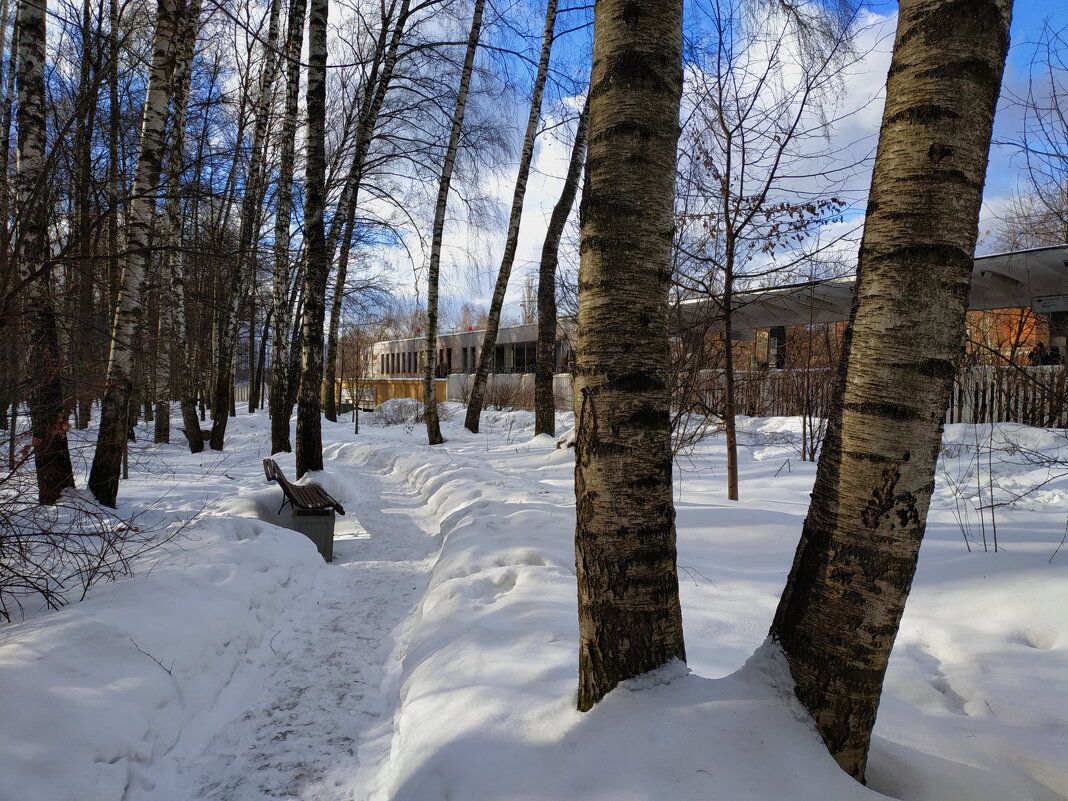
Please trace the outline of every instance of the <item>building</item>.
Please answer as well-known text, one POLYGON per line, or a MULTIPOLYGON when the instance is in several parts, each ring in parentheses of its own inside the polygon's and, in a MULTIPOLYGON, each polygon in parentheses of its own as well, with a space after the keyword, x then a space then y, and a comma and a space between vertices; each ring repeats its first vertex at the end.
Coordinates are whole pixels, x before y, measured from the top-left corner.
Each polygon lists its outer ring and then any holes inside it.
MULTIPOLYGON (((422 378, 425 361, 426 340, 422 337, 377 342, 372 347, 371 370, 369 377, 373 379, 422 378)), ((501 327, 498 332, 493 372, 499 374, 514 374, 533 373, 536 357, 537 324, 501 327)), ((438 336, 438 360, 437 378, 444 378, 453 374, 474 374, 486 330, 469 330, 445 333, 438 336)), ((568 373, 574 360, 573 339, 573 326, 563 322, 558 328, 554 358, 554 373, 568 373)))

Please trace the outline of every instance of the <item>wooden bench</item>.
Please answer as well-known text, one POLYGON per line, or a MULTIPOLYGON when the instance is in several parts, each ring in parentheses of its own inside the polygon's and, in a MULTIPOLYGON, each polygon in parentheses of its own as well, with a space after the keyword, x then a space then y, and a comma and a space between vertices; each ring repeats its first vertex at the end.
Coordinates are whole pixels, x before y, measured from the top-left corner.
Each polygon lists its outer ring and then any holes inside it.
POLYGON ((344 508, 318 484, 311 483, 302 485, 293 484, 287 480, 277 463, 272 458, 263 459, 264 472, 268 481, 277 483, 283 489, 284 497, 279 514, 288 502, 292 511, 292 527, 310 539, 326 562, 333 562, 334 513, 345 515, 344 508))
POLYGON ((345 514, 343 506, 330 495, 320 485, 312 483, 301 485, 293 484, 287 480, 278 464, 272 458, 265 458, 263 462, 264 471, 268 482, 277 482, 284 492, 284 500, 279 509, 279 514, 288 502, 295 508, 307 511, 322 511, 331 510, 341 515, 345 514))

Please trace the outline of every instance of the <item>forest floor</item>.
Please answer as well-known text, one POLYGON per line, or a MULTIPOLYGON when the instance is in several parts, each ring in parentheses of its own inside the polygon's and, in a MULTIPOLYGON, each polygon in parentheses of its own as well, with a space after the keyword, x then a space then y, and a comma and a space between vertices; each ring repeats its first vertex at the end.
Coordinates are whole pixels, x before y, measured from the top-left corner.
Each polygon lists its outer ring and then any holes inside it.
MULTIPOLYGON (((166 543, 136 559, 133 577, 97 587, 57 612, 32 608, 0 633, 0 801, 164 801, 286 799, 345 801, 742 799, 906 799, 916 801, 1065 801, 1068 791, 1068 547, 1053 555, 1065 532, 1068 503, 1068 436, 1016 426, 949 426, 920 567, 886 681, 866 789, 839 772, 790 694, 780 656, 763 641, 800 532, 815 467, 800 460, 797 419, 743 419, 741 503, 726 502, 722 439, 714 436, 676 460, 680 574, 688 659, 624 685, 585 716, 574 711, 577 628, 575 617, 573 452, 550 437, 533 437, 529 412, 486 412, 479 435, 463 431, 456 407, 444 425, 447 444, 430 449, 414 411, 395 403, 390 411, 364 416, 359 436, 348 422, 324 423, 326 470, 314 476, 346 507, 337 524, 334 563, 325 565, 310 542, 288 528, 279 487, 265 483, 260 460, 270 454, 267 416, 243 414, 231 421, 225 452, 190 455, 179 444, 154 446, 142 427, 118 512, 166 543)), ((291 478, 293 457, 275 456, 291 478)))

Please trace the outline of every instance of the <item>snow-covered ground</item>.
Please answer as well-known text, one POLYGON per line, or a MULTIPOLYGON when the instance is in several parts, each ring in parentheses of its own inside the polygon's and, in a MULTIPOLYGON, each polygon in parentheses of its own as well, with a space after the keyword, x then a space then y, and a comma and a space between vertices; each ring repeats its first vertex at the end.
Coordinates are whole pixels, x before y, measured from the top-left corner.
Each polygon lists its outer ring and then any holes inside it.
MULTIPOLYGON (((314 477, 343 503, 332 566, 277 513, 282 491, 265 483, 261 466, 271 441, 265 415, 242 415, 231 423, 226 452, 189 456, 180 445, 137 444, 119 510, 158 532, 187 523, 180 536, 139 560, 134 577, 94 588, 86 599, 54 612, 36 611, 0 629, 0 801, 248 801, 267 798, 432 801, 715 799, 872 799, 887 796, 917 801, 1051 801, 1068 798, 1068 545, 1050 561, 1066 530, 1068 476, 1042 458, 1068 459, 1065 434, 1018 427, 950 426, 920 566, 886 682, 865 789, 840 772, 790 696, 780 659, 762 645, 796 545, 815 467, 798 459, 796 419, 743 419, 741 503, 726 502, 722 442, 714 437, 676 462, 679 559, 689 668, 677 663, 621 687, 588 714, 574 712, 577 639, 573 548, 572 452, 549 437, 533 438, 531 414, 490 412, 477 436, 462 430, 460 415, 444 423, 448 443, 429 449, 421 424, 384 425, 366 414, 358 437, 348 423, 324 424, 326 470, 314 477)), ((292 455, 277 458, 292 477, 292 455)))

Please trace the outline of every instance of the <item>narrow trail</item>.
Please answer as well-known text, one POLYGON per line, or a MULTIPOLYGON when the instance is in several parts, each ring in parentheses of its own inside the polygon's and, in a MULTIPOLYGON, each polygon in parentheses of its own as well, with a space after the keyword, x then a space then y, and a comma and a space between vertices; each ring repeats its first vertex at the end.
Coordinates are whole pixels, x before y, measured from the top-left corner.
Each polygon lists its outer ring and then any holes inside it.
POLYGON ((245 801, 280 798, 325 801, 363 801, 369 792, 356 784, 374 774, 374 765, 360 765, 360 753, 387 756, 396 699, 381 696, 387 661, 397 645, 393 634, 425 592, 437 547, 436 523, 424 514, 420 497, 365 466, 348 463, 343 457, 330 464, 331 473, 344 477, 353 492, 344 500, 347 515, 337 518, 334 560, 315 589, 296 600, 283 617, 267 626, 271 640, 233 676, 234 692, 255 699, 206 743, 202 753, 182 766, 191 799, 245 801))

